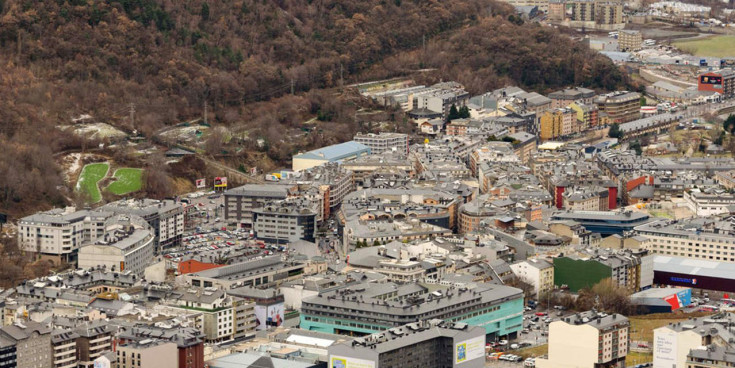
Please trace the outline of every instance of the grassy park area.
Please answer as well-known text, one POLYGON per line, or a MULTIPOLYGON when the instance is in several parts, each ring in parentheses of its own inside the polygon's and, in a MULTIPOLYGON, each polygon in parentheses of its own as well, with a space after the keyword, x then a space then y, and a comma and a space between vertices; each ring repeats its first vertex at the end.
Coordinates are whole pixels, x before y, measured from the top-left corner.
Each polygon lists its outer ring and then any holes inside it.
POLYGON ((109 163, 95 163, 93 164, 89 164, 84 166, 78 180, 76 188, 77 190, 88 195, 91 202, 94 203, 99 202, 102 198, 98 185, 98 182, 104 178, 107 174, 109 169, 109 163))
POLYGON ((120 168, 115 171, 113 176, 116 180, 109 185, 106 189, 110 192, 116 195, 123 195, 138 191, 142 188, 142 178, 143 170, 135 168, 120 168))
POLYGON ((697 56, 722 57, 726 57, 735 55, 735 36, 725 35, 720 36, 716 36, 700 38, 675 42, 674 45, 681 50, 697 56))

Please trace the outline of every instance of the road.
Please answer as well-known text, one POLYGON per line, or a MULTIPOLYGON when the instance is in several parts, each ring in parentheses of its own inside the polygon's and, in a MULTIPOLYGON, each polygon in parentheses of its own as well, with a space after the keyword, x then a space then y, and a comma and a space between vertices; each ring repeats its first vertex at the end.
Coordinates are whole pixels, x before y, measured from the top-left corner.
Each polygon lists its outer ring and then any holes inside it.
POLYGON ((225 165, 202 155, 196 155, 206 163, 211 166, 223 171, 229 176, 234 176, 246 183, 263 183, 266 181, 260 176, 253 176, 244 173, 234 168, 225 165))
POLYGON ((682 116, 686 118, 694 118, 702 116, 706 114, 714 113, 718 115, 722 113, 724 109, 725 110, 735 108, 735 101, 727 101, 723 103, 709 103, 705 104, 688 106, 686 110, 682 111, 682 116))

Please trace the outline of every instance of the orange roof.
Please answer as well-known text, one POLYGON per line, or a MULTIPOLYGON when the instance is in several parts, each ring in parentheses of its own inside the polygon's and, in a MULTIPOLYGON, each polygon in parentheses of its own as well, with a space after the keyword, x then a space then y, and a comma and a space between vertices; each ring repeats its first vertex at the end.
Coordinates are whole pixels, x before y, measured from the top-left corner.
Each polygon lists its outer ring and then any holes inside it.
POLYGON ((178 270, 179 274, 183 274, 194 273, 206 270, 224 266, 218 264, 210 263, 206 263, 200 262, 196 260, 189 260, 185 261, 179 262, 178 266, 178 270))

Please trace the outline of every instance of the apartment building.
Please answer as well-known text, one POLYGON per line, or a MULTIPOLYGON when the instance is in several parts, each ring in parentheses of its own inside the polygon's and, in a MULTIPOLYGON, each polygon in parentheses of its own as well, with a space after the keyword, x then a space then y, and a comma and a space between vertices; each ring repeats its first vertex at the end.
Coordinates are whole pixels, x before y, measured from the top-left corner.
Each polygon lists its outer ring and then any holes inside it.
POLYGON ((273 200, 282 200, 297 194, 299 188, 295 185, 265 184, 246 184, 246 185, 229 190, 224 193, 225 214, 224 217, 229 222, 237 222, 240 227, 248 228, 252 228, 253 222, 253 217, 252 210, 262 208, 266 202, 273 200))
POLYGON ((204 342, 205 336, 201 331, 194 327, 185 327, 162 324, 149 325, 145 324, 138 324, 134 326, 126 327, 120 331, 117 337, 118 343, 125 343, 135 341, 139 342, 148 339, 157 339, 171 342, 176 344, 178 352, 178 368, 204 368, 204 342))
POLYGON ((618 29, 624 27, 623 16, 624 5, 618 1, 601 1, 596 4, 595 9, 595 21, 599 28, 606 29, 618 29))
MULTIPOLYGON (((346 195, 354 191, 355 187, 352 171, 345 169, 341 164, 335 163, 329 163, 299 172, 295 172, 292 177, 282 180, 281 184, 289 184, 296 185, 302 195, 309 189, 317 189, 324 197, 323 203, 325 207, 322 219, 326 219, 334 211, 341 205, 343 200, 346 195)), ((373 156, 365 156, 366 158, 373 156)))
POLYGON ((580 1, 572 1, 568 2, 571 8, 571 21, 580 22, 594 22, 596 13, 595 10, 595 1, 584 0, 580 1))
POLYGON ((704 260, 727 262, 735 262, 735 218, 730 217, 720 218, 714 217, 712 218, 698 218, 674 221, 662 220, 635 227, 636 233, 650 239, 646 246, 655 254, 681 257, 704 260))
POLYGON ((624 368, 630 341, 630 322, 625 316, 617 314, 608 315, 603 313, 589 312, 583 312, 549 323, 549 348, 548 359, 536 358, 536 367, 543 368, 607 367, 612 368, 624 368))
POLYGON ((601 115, 603 114, 613 123, 624 123, 635 120, 640 118, 640 94, 636 92, 619 91, 595 97, 595 102, 599 109, 601 115))
POLYGON ((17 321, 13 324, 0 328, 0 336, 1 338, 16 346, 16 363, 15 367, 22 368, 47 368, 53 366, 54 358, 51 339, 52 335, 51 330, 47 327, 39 323, 31 321, 17 321))
POLYGON ((687 356, 686 363, 686 368, 729 368, 735 366, 735 351, 732 347, 710 346, 704 347, 691 349, 687 356))
POLYGON ((284 282, 287 282, 300 277, 304 274, 305 264, 303 263, 291 261, 282 261, 280 256, 272 256, 268 257, 242 262, 179 276, 186 283, 196 288, 203 288, 216 287, 224 289, 229 289, 233 287, 246 286, 264 286, 279 285, 284 282))
POLYGON ((525 132, 519 132, 511 134, 507 135, 513 140, 512 145, 515 153, 522 163, 527 163, 531 159, 531 155, 537 150, 537 137, 533 134, 525 132))
POLYGON ((113 327, 103 320, 88 322, 78 326, 73 330, 78 337, 76 341, 77 357, 80 367, 90 368, 94 367, 94 361, 113 349, 113 339, 115 332, 113 327))
POLYGON ((626 123, 620 124, 619 128, 623 135, 621 141, 629 141, 645 135, 655 135, 668 132, 674 129, 681 119, 681 116, 668 113, 665 113, 631 121, 626 123))
POLYGON ((100 209, 111 212, 118 215, 135 215, 143 218, 151 227, 155 233, 156 239, 156 253, 160 253, 162 249, 179 246, 184 233, 184 208, 181 203, 171 200, 133 199, 122 200, 104 205, 100 209))
POLYGON ((452 104, 458 108, 465 105, 469 99, 469 93, 465 91, 463 87, 457 83, 453 82, 447 82, 434 85, 430 89, 414 94, 409 97, 411 101, 412 109, 411 113, 426 111, 438 114, 444 119, 448 117, 452 104))
POLYGON ((346 197, 343 205, 338 214, 340 219, 344 221, 351 220, 358 218, 365 221, 384 220, 405 220, 410 217, 426 223, 449 229, 455 229, 457 225, 457 214, 461 197, 456 194, 442 190, 417 188, 415 189, 367 189, 354 192, 346 197))
POLYGON ((520 162, 520 158, 516 154, 511 143, 502 141, 495 142, 488 142, 480 147, 472 151, 469 156, 469 165, 471 174, 474 178, 478 176, 478 170, 481 163, 486 161, 495 162, 520 162))
POLYGON ((574 110, 566 108, 561 108, 544 112, 539 119, 539 136, 542 141, 560 138, 560 137, 572 134, 576 128, 576 113, 574 110))
POLYGON ((715 178, 716 182, 721 186, 726 189, 735 189, 735 171, 721 171, 716 173, 715 178))
POLYGON ((552 103, 551 108, 563 108, 568 106, 576 101, 578 101, 583 104, 591 104, 596 93, 592 90, 581 87, 576 87, 572 88, 568 88, 550 93, 547 97, 551 99, 552 103))
POLYGON ((572 211, 605 211, 609 210, 609 191, 607 188, 599 187, 584 187, 580 188, 570 188, 562 193, 563 203, 563 208, 572 211))
POLYGON ((248 302, 242 299, 228 295, 225 291, 212 287, 201 289, 188 289, 172 302, 174 307, 201 312, 202 327, 206 343, 219 343, 232 340, 236 341, 251 338, 255 335, 256 324, 255 319, 255 303, 248 302))
POLYGON ((134 218, 128 217, 114 219, 114 223, 107 227, 103 236, 91 244, 81 247, 78 253, 78 268, 94 268, 102 265, 107 269, 120 272, 129 271, 141 276, 146 268, 154 260, 155 252, 155 233, 142 218, 134 216, 134 218))
POLYGON ((486 334, 493 338, 507 335, 516 336, 522 328, 523 294, 521 290, 503 285, 481 284, 471 289, 450 287, 429 292, 428 288, 415 284, 397 285, 392 283, 382 284, 364 284, 360 283, 337 289, 321 291, 317 296, 304 298, 302 302, 300 327, 304 329, 330 333, 357 335, 371 334, 403 325, 412 321, 435 318, 453 322, 460 322, 484 327, 486 334))
POLYGON ((317 223, 316 219, 317 213, 312 204, 302 200, 294 200, 292 201, 286 201, 268 202, 261 208, 253 210, 253 230, 256 238, 271 243, 285 244, 299 240, 305 240, 311 242, 316 242, 316 237, 317 223))
POLYGON ((697 368, 704 367, 708 368, 719 367, 715 362, 728 359, 723 356, 717 356, 712 349, 724 349, 717 351, 730 350, 734 348, 735 335, 732 331, 732 323, 733 313, 726 312, 708 317, 693 318, 683 321, 672 323, 654 330, 653 361, 654 367, 685 367, 697 368), (706 357, 709 352, 709 358, 706 357), (704 362, 699 361, 701 358, 704 362))
POLYGON ((709 217, 714 215, 727 214, 732 213, 735 208, 735 195, 728 193, 721 189, 702 190, 698 189, 691 189, 684 192, 683 197, 687 207, 698 217, 709 217))
POLYGON ((642 49, 643 39, 641 32, 636 30, 622 30, 619 32, 618 41, 619 45, 618 47, 619 51, 629 52, 634 51, 638 51, 642 49))
POLYGON ((484 366, 485 360, 485 337, 483 328, 462 323, 452 323, 434 319, 425 321, 420 321, 389 329, 385 331, 358 338, 350 342, 331 345, 328 349, 329 355, 328 367, 368 366, 377 367, 447 367, 480 368, 484 366))
POLYGON ((0 336, 0 367, 5 368, 13 368, 17 367, 17 346, 14 340, 6 337, 0 336))
POLYGON ((568 105, 568 109, 569 108, 576 112, 576 116, 578 128, 579 132, 583 132, 591 128, 597 127, 599 124, 598 107, 593 103, 584 103, 577 101, 568 105))
POLYGON ((343 249, 346 254, 360 243, 363 244, 372 245, 394 241, 409 241, 419 239, 425 239, 437 236, 449 236, 454 232, 450 229, 428 223, 422 222, 416 218, 394 220, 363 220, 354 218, 349 220, 345 223, 343 235, 343 249))
POLYGON ((18 241, 21 249, 28 252, 38 253, 44 258, 52 260, 56 263, 63 262, 74 263, 79 248, 83 245, 95 241, 104 234, 105 221, 113 215, 110 211, 90 211, 86 210, 78 211, 71 206, 64 209, 56 209, 44 212, 40 212, 20 219, 18 223, 18 241))
POLYGON ((409 152, 409 140, 407 134, 384 132, 376 134, 374 133, 359 133, 354 136, 354 141, 368 146, 372 155, 379 154, 391 151, 400 152, 407 155, 409 152))
POLYGON ((116 363, 118 368, 145 368, 149 367, 164 368, 177 368, 177 351, 176 344, 168 341, 155 339, 145 339, 147 340, 129 342, 122 344, 116 346, 116 363))
POLYGON ((554 287, 554 265, 546 260, 540 259, 529 259, 514 263, 509 265, 515 275, 522 280, 531 284, 534 288, 534 293, 537 297, 541 297, 545 293, 553 291, 554 287))
POLYGON ((548 19, 553 22, 561 22, 565 20, 566 16, 566 0, 548 0, 548 19))
POLYGON ((77 368, 78 364, 77 353, 77 342, 78 335, 74 332, 70 330, 58 330, 53 332, 51 340, 53 355, 53 363, 52 367, 57 368, 77 368))

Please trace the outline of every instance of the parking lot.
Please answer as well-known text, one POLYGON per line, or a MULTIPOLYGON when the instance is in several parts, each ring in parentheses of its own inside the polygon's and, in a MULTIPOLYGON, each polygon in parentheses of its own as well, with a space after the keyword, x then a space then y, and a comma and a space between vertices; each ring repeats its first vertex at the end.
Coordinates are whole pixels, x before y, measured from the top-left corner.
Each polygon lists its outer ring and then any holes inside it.
POLYGON ((548 329, 551 322, 558 320, 571 313, 558 309, 544 310, 540 309, 538 310, 527 307, 524 313, 523 328, 517 338, 509 341, 501 340, 491 343, 487 355, 486 366, 493 367, 535 367, 535 362, 533 358, 528 359, 524 359, 517 357, 517 352, 522 349, 543 345, 548 343, 548 329), (502 353, 499 357, 496 353, 502 353))

